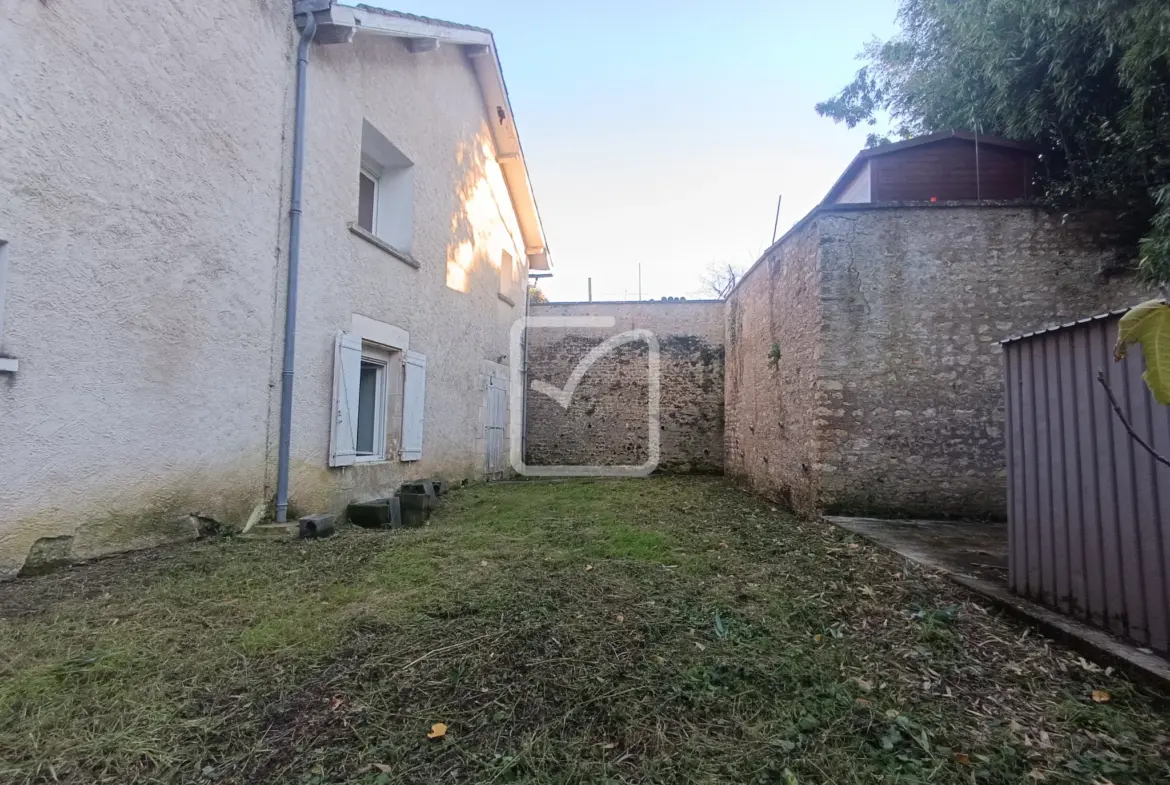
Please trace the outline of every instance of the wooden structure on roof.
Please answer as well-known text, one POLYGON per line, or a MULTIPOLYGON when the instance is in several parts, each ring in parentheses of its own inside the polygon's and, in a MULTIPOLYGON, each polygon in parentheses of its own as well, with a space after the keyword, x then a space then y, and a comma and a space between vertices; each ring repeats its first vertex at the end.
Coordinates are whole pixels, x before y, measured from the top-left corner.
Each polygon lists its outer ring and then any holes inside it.
POLYGON ((952 131, 912 139, 863 150, 853 160, 823 200, 825 204, 996 200, 1025 200, 1031 198, 1033 172, 1038 153, 1034 146, 1004 138, 952 131))

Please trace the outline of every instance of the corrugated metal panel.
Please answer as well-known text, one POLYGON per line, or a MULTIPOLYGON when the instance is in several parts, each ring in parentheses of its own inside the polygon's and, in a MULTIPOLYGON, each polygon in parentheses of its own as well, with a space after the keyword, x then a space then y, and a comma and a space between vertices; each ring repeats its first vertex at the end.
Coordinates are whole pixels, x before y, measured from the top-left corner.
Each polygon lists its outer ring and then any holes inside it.
POLYGON ((1162 454, 1170 456, 1170 408, 1157 404, 1141 379, 1144 367, 1140 352, 1132 352, 1124 362, 1114 363, 1112 355, 1120 312, 1114 312, 1004 341, 1009 530, 1009 582, 1015 592, 1162 652, 1170 652, 1170 467, 1160 464, 1125 432, 1096 376, 1101 369, 1131 425, 1162 454))

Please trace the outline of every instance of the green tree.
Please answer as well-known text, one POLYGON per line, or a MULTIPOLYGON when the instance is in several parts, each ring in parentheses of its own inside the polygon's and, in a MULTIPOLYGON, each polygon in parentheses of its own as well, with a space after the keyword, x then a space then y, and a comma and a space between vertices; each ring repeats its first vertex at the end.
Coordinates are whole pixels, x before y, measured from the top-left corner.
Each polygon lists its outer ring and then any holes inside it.
MULTIPOLYGON (((864 64, 853 81, 832 98, 817 105, 818 113, 853 127, 889 120, 893 136, 905 137, 954 129, 966 129, 1033 142, 1041 148, 1037 187, 1044 196, 1058 206, 1099 205, 1116 208, 1123 227, 1137 240, 1139 272, 1145 280, 1165 287, 1170 281, 1170 3, 1165 0, 901 0, 898 17, 900 30, 891 40, 870 42, 860 54, 864 64)), ((870 145, 886 138, 871 134, 870 145)))

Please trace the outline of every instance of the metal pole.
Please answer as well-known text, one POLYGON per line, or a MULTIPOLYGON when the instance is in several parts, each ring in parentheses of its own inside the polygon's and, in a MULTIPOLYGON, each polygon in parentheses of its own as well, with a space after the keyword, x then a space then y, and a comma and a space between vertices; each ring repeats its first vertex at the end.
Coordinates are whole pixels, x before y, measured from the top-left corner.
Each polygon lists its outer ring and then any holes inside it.
POLYGON ((638 267, 638 301, 641 301, 642 297, 641 276, 641 265, 639 262, 638 267))
POLYGON ((774 228, 772 238, 772 244, 774 244, 776 240, 776 236, 778 231, 778 223, 779 217, 782 198, 782 194, 778 196, 778 198, 775 219, 774 224, 774 228))
POLYGON ((980 164, 979 151, 978 126, 976 126, 974 142, 975 154, 976 176, 977 203, 981 203, 981 181, 980 164))
POLYGON ((308 66, 308 51, 317 28, 314 13, 310 11, 307 15, 298 46, 296 70, 296 92, 293 137, 293 163, 290 199, 289 259, 288 263, 283 361, 281 385, 281 405, 278 452, 276 507, 276 522, 285 522, 287 518, 295 346, 297 295, 299 266, 302 188, 305 152, 305 127, 308 66))
POLYGON ((592 294, 592 281, 591 277, 587 279, 588 295, 588 302, 592 302, 593 299, 592 294))

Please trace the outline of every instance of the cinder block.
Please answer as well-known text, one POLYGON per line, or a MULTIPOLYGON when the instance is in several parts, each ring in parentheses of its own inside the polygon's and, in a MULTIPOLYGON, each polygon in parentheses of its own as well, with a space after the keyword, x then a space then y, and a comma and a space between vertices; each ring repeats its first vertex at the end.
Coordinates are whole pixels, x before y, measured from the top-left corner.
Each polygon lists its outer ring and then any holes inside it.
POLYGON ((325 514, 318 514, 303 517, 299 519, 298 536, 303 539, 325 538, 333 535, 336 531, 335 526, 336 516, 325 514))

